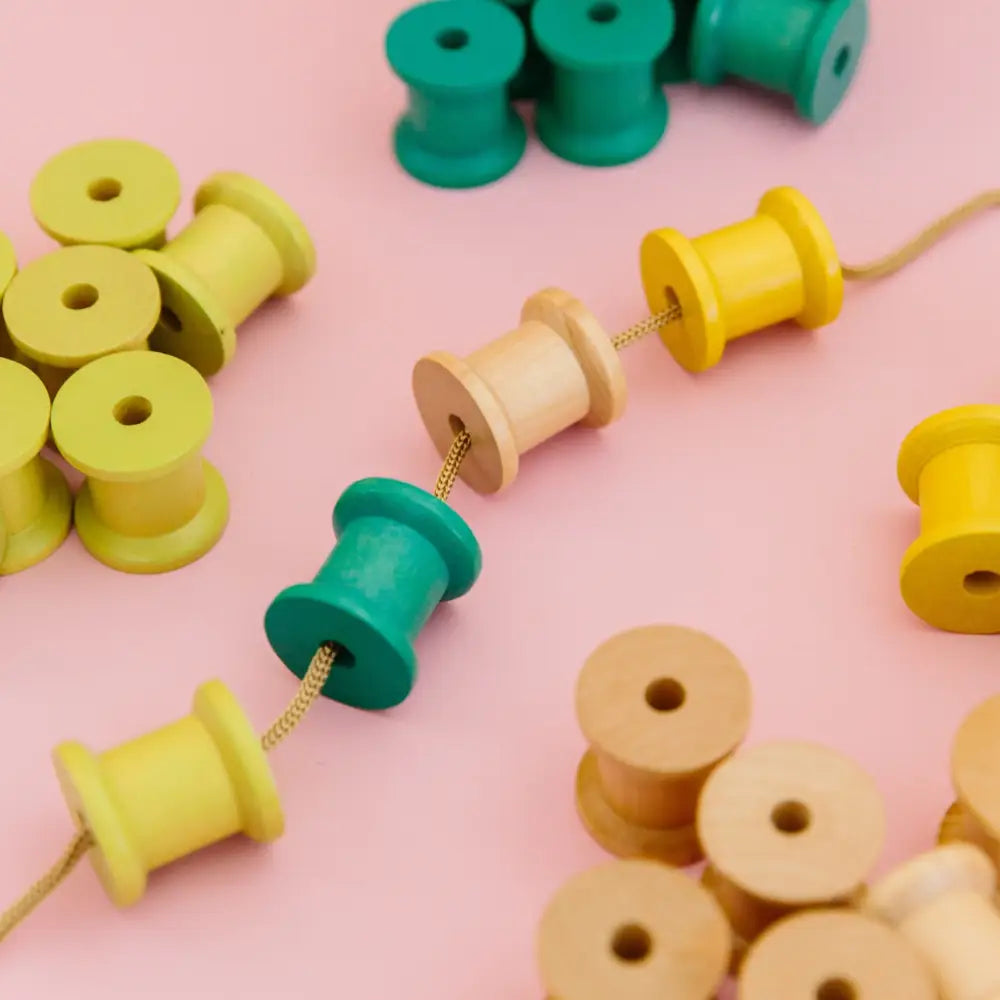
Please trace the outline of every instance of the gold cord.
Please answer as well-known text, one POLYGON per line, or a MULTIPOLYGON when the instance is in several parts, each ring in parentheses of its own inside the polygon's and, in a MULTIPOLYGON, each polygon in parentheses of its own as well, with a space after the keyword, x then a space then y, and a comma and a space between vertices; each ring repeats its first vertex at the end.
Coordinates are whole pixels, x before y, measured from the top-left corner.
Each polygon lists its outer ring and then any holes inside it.
POLYGON ((266 752, 271 751, 297 727, 319 696, 330 674, 336 655, 336 648, 333 643, 328 642, 321 645, 314 656, 295 695, 284 712, 261 737, 261 745, 266 752))
POLYGON ((635 324, 612 338, 612 344, 616 350, 620 351, 651 333, 655 332, 672 322, 679 321, 682 317, 682 311, 679 305, 673 304, 666 309, 635 324))
POLYGON ((26 893, 0 916, 0 942, 25 919, 66 879, 94 843, 89 831, 82 831, 73 840, 53 867, 29 888, 26 893))
POLYGON ((984 211, 1000 205, 1000 189, 991 189, 981 193, 939 218, 898 249, 877 260, 860 265, 841 264, 844 277, 850 280, 873 280, 893 274, 928 251, 954 229, 984 211))
POLYGON ((443 501, 447 501, 455 484, 463 461, 471 448, 472 438, 468 431, 463 429, 457 433, 448 452, 434 488, 433 495, 443 501))

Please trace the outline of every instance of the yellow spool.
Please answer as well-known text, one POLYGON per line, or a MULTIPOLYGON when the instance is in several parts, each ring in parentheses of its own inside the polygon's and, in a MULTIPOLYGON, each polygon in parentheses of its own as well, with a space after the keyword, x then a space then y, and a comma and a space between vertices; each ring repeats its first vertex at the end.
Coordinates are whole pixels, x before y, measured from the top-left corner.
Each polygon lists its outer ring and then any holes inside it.
POLYGON ((843 298, 843 276, 837 252, 826 225, 812 204, 797 190, 781 186, 764 194, 753 217, 691 240, 674 229, 661 229, 647 234, 640 248, 641 275, 649 307, 653 315, 680 305, 683 319, 662 327, 660 337, 680 366, 697 373, 718 363, 728 341, 789 320, 810 329, 830 323, 840 314, 843 298))
MULTIPOLYGON (((8 237, 0 231, 0 305, 17 270, 17 263, 14 249, 8 237)), ((2 314, 0 311, 0 358, 14 358, 15 352, 13 345, 7 333, 2 314)))
POLYGON ((284 820, 275 783, 260 741, 232 693, 218 680, 201 685, 195 694, 192 715, 97 756, 77 742, 62 743, 54 752, 55 767, 70 811, 95 841, 89 857, 106 893, 118 907, 132 905, 144 894, 148 873, 209 845, 240 833, 260 842, 271 842, 283 834, 284 820))
POLYGON ((49 159, 34 178, 29 194, 32 213, 43 230, 60 244, 100 244, 128 250, 144 247, 160 247, 165 241, 165 229, 180 203, 181 185, 176 169, 165 155, 147 144, 135 140, 102 139, 80 143, 66 149, 49 159))
POLYGON ((3 301, 3 312, 11 338, 22 360, 35 370, 53 396, 73 371, 100 357, 120 351, 147 349, 147 339, 159 316, 160 302, 158 285, 151 271, 127 251, 101 246, 78 246, 59 249, 28 264, 11 282, 3 301))
POLYGON ((214 374, 232 359, 236 345, 235 328, 272 295, 290 295, 306 284, 315 271, 315 248, 302 222, 287 204, 262 183, 239 173, 218 173, 202 184, 195 195, 195 219, 160 251, 137 250, 137 255, 155 272, 160 284, 163 303, 162 316, 150 340, 153 349, 182 358, 206 376, 214 374))
POLYGON ((911 430, 901 446, 896 469, 903 492, 920 508, 920 535, 905 552, 900 571, 901 594, 910 610, 933 627, 952 632, 974 634, 1000 633, 1000 406, 976 405, 950 409, 932 416, 911 430))
POLYGON ((63 385, 52 406, 52 432, 57 447, 69 463, 86 476, 75 505, 76 528, 83 544, 99 561, 125 572, 154 574, 185 566, 207 553, 221 537, 228 519, 228 495, 221 474, 199 453, 212 427, 212 399, 204 379, 190 366, 176 358, 153 352, 130 352, 106 356, 79 370, 63 385))
POLYGON ((61 472, 39 454, 46 441, 49 429, 50 405, 48 394, 38 377, 23 366, 9 359, 0 359, 0 520, 6 539, 0 554, 0 574, 12 574, 41 562, 62 544, 69 532, 72 512, 72 500, 69 488, 61 472))

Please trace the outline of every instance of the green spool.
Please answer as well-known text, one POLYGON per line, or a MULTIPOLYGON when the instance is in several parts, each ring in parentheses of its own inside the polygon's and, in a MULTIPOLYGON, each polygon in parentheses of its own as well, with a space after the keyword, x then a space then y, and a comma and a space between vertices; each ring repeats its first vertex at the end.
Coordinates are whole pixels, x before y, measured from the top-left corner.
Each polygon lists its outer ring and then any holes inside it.
POLYGON ((654 63, 666 49, 675 29, 671 0, 537 0, 532 13, 532 28, 538 44, 553 65, 552 88, 537 106, 537 128, 540 139, 553 153, 568 161, 591 166, 612 166, 637 160, 654 148, 664 134, 668 120, 667 101, 655 78, 654 63))
POLYGON ((689 53, 690 37, 698 0, 673 0, 675 23, 674 35, 667 49, 659 58, 656 65, 656 78, 662 84, 671 84, 685 82, 691 80, 691 71, 689 53))
POLYGON ((363 709, 386 709, 402 702, 413 688, 417 666, 413 642, 439 603, 460 597, 472 588, 482 566, 479 545, 463 519, 443 502, 423 490, 395 480, 373 478, 353 483, 341 496, 332 515, 337 543, 311 583, 292 586, 276 596, 265 616, 265 631, 275 653, 296 676, 303 677, 318 647, 329 641, 339 647, 334 665, 322 692, 328 698, 363 709))
POLYGON ((689 49, 694 80, 713 87, 728 77, 737 77, 792 97, 799 115, 816 124, 823 124, 839 107, 854 77, 867 39, 868 19, 866 0, 699 0, 689 49))
POLYGON ((398 161, 410 175, 430 185, 445 188, 467 188, 485 185, 503 177, 517 165, 526 149, 526 130, 509 97, 508 88, 525 59, 526 36, 518 16, 501 4, 482 0, 432 0, 407 10, 391 25, 386 38, 386 56, 394 72, 409 88, 409 106, 396 124, 393 144, 398 161))
POLYGON ((535 0, 499 0, 508 6, 520 18, 526 37, 526 55, 521 68, 510 85, 510 96, 513 101, 535 101, 543 95, 547 87, 551 72, 551 68, 546 58, 535 41, 531 25, 531 11, 535 0))

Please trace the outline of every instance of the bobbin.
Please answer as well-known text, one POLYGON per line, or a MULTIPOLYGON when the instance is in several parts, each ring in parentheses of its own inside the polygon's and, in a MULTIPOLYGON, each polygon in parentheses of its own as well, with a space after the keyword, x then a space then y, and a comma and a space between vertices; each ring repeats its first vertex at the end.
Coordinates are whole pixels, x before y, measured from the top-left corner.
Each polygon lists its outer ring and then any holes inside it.
POLYGON ((432 352, 416 363, 412 383, 416 403, 425 427, 442 458, 447 454, 459 429, 469 431, 472 446, 458 473, 462 480, 479 493, 494 493, 508 486, 516 476, 521 455, 575 423, 601 428, 622 416, 627 394, 621 360, 600 324, 580 302, 564 291, 550 287, 533 295, 523 304, 520 326, 462 359, 446 352, 432 352))
POLYGON ((954 739, 951 752, 951 776, 957 799, 946 815, 939 831, 939 843, 962 841, 977 845, 990 857, 995 866, 1000 866, 1000 694, 987 699, 974 708, 963 720, 954 739))
POLYGON ((712 87, 732 75, 768 89, 790 95, 800 116, 818 125, 828 120, 840 105, 856 73, 868 32, 867 0, 700 0, 693 26, 690 48, 692 75, 697 82, 712 87))
POLYGON ((220 473, 199 453, 211 430, 213 414, 212 397, 202 377, 192 368, 176 358, 153 352, 130 352, 106 356, 77 371, 66 381, 52 404, 52 431, 55 444, 66 460, 86 477, 75 503, 75 524, 81 540, 91 555, 107 565, 125 572, 148 574, 175 570, 205 555, 221 537, 228 519, 228 494, 220 473))
POLYGON ((808 907, 845 905, 854 902, 880 855, 887 830, 884 802, 873 780, 855 762, 830 748, 806 742, 783 741, 764 744, 740 752, 715 770, 705 783, 698 806, 697 831, 709 863, 703 878, 728 915, 735 934, 737 953, 783 916, 808 907))
POLYGON ((49 435, 50 401, 44 386, 35 374, 13 360, 0 357, 0 526, 4 541, 0 548, 0 574, 11 574, 39 563, 59 547, 68 535, 72 516, 72 499, 68 485, 61 471, 39 455, 49 435))
POLYGON ((766 931, 749 950, 740 970, 738 1000, 939 1000, 933 979, 905 938, 874 918, 854 911, 821 909, 796 914, 781 921, 766 931))
POLYGON ((689 81, 691 77, 690 56, 689 47, 697 0, 672 0, 675 20, 675 27, 672 39, 667 48, 656 62, 656 80, 661 84, 671 84, 689 81))
POLYGON ((905 494, 920 508, 920 535, 904 553, 900 571, 900 586, 903 599, 912 612, 932 626, 951 632, 980 634, 1000 632, 1000 406, 976 405, 949 409, 927 418, 910 431, 900 447, 897 464, 898 480, 905 494))
POLYGON ((576 781, 577 809, 591 837, 615 855, 651 857, 675 865, 690 865, 703 857, 695 827, 697 800, 709 773, 741 744, 749 727, 752 697, 750 681, 740 663, 724 645, 699 631, 675 626, 655 625, 625 631, 604 642, 586 661, 576 685, 576 709, 579 725, 590 746, 579 764, 576 781))
POLYGON ((258 842, 271 842, 283 834, 284 820, 274 780, 259 738, 233 695, 221 681, 213 680, 201 685, 195 693, 191 715, 98 755, 76 742, 63 742, 54 751, 55 768, 67 803, 80 828, 89 832, 94 844, 88 855, 102 885, 114 904, 126 908, 144 895, 148 873, 216 842, 241 833, 258 842))
POLYGON ((618 860, 577 874, 557 891, 543 912, 536 939, 536 957, 547 1000, 711 1000, 725 977, 730 951, 730 938, 724 915, 713 898, 698 883, 675 870, 647 859, 618 860))
POLYGON ((501 0, 518 16, 525 34, 526 48, 524 59, 520 68, 509 85, 509 94, 512 101, 533 101, 541 97, 551 82, 551 66, 539 47, 533 33, 531 26, 531 11, 535 0, 501 0))
POLYGON ((840 314, 843 298, 843 273, 831 235, 815 208, 799 191, 785 186, 765 192, 753 217, 692 239, 669 227, 648 233, 640 247, 640 264, 642 280, 650 310, 656 315, 678 304, 684 313, 680 321, 667 324, 660 331, 661 339, 680 366, 695 373, 715 366, 729 341, 790 320, 809 330, 832 322, 840 314))
POLYGON ((321 692, 327 697, 358 708, 385 709, 404 701, 414 685, 417 665, 413 642, 440 602, 453 600, 469 592, 481 570, 481 551, 467 523, 444 502, 410 484, 388 479, 370 478, 353 483, 341 496, 334 509, 333 524, 337 543, 311 583, 289 586, 274 599, 265 615, 265 630, 271 646, 287 667, 301 679, 320 645, 331 642, 337 650, 332 670, 321 692))
POLYGON ((394 149, 398 162, 411 176, 427 184, 445 188, 468 188, 492 183, 510 172, 524 155, 527 139, 526 127, 510 103, 508 88, 526 59, 526 36, 518 15, 500 3, 483 4, 480 0, 432 0, 407 9, 392 23, 385 39, 386 56, 393 71, 408 88, 408 107, 395 124, 394 149))
POLYGON ((935 977, 942 1000, 996 1000, 1000 995, 1000 913, 994 904, 997 888, 996 871, 991 861, 979 848, 969 844, 950 844, 919 855, 898 867, 869 889, 864 902, 864 909, 897 928, 922 958, 935 977))
POLYGON ((655 79, 654 63, 665 51, 675 31, 674 14, 671 0, 537 0, 531 13, 531 26, 537 43, 552 64, 552 84, 537 103, 536 127, 540 140, 554 154, 573 163, 594 166, 610 166, 634 161, 654 149, 666 130, 669 116, 666 97, 655 79))
POLYGON ((165 242, 167 225, 177 210, 181 195, 180 179, 175 167, 163 153, 143 142, 118 139, 99 139, 74 145, 51 157, 37 173, 31 185, 29 196, 32 213, 42 229, 60 244, 101 244, 129 250, 145 247, 158 248, 165 242))
POLYGON ((315 249, 306 228, 294 211, 264 184, 242 173, 224 172, 214 174, 198 188, 194 201, 195 216, 190 223, 160 250, 138 250, 135 255, 153 270, 159 283, 163 304, 160 319, 149 340, 152 349, 184 359, 206 377, 216 373, 231 360, 236 348, 236 328, 271 296, 287 296, 301 289, 313 276, 316 266, 315 249))
MULTIPOLYGON (((0 231, 0 306, 10 283, 17 272, 17 262, 14 249, 8 237, 0 231)), ((0 358, 14 358, 15 350, 7 332, 1 309, 0 310, 0 358)))
POLYGON ((19 359, 36 371, 52 397, 73 372, 99 357, 122 351, 145 350, 160 312, 160 293, 151 270, 125 250, 103 246, 71 246, 54 251, 27 264, 12 281, 3 302, 3 314, 19 359))

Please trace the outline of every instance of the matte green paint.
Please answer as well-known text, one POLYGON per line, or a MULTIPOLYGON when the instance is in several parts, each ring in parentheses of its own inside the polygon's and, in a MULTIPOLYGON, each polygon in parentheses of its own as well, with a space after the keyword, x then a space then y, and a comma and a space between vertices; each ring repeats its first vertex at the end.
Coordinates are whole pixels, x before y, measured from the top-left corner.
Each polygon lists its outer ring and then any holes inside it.
POLYGON ((689 47, 697 0, 673 0, 675 20, 675 29, 673 37, 665 52, 658 59, 656 65, 656 75, 659 82, 665 84, 685 82, 691 80, 691 72, 689 56, 689 47))
POLYGON ((322 693, 327 697, 363 709, 386 709, 403 701, 413 688, 417 667, 413 642, 439 603, 460 597, 471 589, 481 570, 481 550, 466 522, 445 503, 414 486, 394 480, 373 478, 356 482, 345 491, 335 506, 333 521, 337 544, 311 583, 291 586, 276 597, 265 615, 265 632, 276 654, 295 675, 303 677, 318 647, 325 642, 334 642, 341 648, 322 693))

